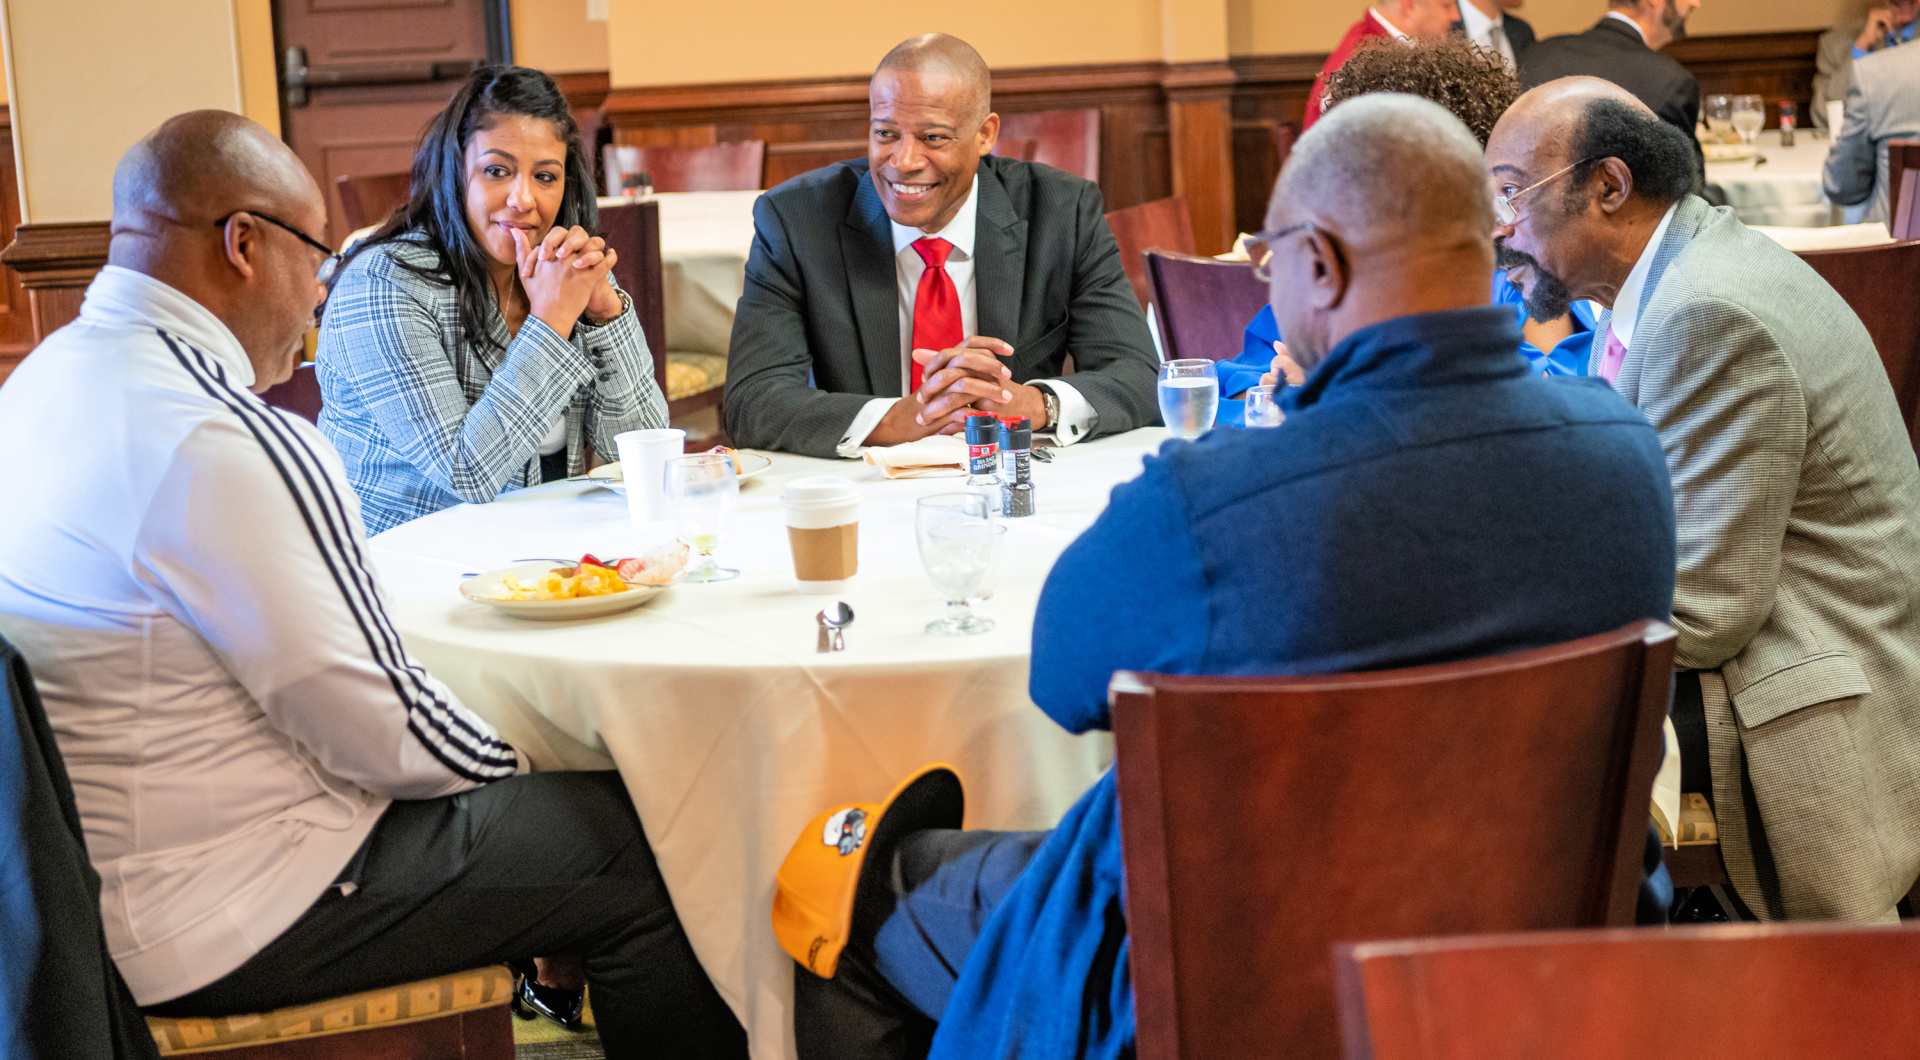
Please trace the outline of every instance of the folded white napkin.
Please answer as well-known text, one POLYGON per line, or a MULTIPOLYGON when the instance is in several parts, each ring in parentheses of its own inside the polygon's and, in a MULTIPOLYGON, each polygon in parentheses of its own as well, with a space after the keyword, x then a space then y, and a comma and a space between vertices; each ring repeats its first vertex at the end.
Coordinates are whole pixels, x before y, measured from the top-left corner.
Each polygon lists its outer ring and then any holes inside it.
POLYGON ((958 436, 937 435, 909 443, 886 447, 867 447, 863 454, 866 462, 881 469, 887 479, 949 476, 964 473, 969 451, 964 440, 958 436))

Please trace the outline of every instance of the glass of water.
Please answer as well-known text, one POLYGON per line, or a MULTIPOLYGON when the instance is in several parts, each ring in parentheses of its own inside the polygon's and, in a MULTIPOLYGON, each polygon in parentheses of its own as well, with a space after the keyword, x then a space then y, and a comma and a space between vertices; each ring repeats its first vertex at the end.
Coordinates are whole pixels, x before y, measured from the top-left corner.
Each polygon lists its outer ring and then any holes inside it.
POLYGON ((925 632, 946 637, 985 633, 995 627, 991 620, 974 614, 968 601, 980 596, 990 579, 999 545, 1008 528, 992 519, 985 498, 976 493, 953 493, 920 498, 916 506, 915 529, 920 556, 928 576, 947 603, 947 615, 928 624, 925 632))
POLYGON ((738 481, 731 454, 710 454, 670 457, 664 462, 663 487, 677 532, 699 553, 698 563, 687 572, 684 580, 690 582, 714 582, 728 580, 738 576, 739 570, 718 567, 713 555, 720 536, 730 523, 738 506, 738 481))
POLYGON ((1766 120, 1766 109, 1763 97, 1756 95, 1740 95, 1733 98, 1731 106, 1731 124, 1741 137, 1743 142, 1749 144, 1754 143, 1766 120))
POLYGON ((1286 418, 1276 402, 1280 387, 1271 385, 1260 385, 1249 388, 1245 394, 1244 421, 1245 427, 1256 428, 1279 427, 1286 418))
POLYGON ((1733 96, 1708 96, 1706 105, 1707 131, 1719 136, 1733 131, 1733 96))
POLYGON ((1219 397, 1218 377, 1214 362, 1206 359, 1177 359, 1164 362, 1160 368, 1158 384, 1158 399, 1164 423, 1175 437, 1183 439, 1198 438, 1214 425, 1219 397))

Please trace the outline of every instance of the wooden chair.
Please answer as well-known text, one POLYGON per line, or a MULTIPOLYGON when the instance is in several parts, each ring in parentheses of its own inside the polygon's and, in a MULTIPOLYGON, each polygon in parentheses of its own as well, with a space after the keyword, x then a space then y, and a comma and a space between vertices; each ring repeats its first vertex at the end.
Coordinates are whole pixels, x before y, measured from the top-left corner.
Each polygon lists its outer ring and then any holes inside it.
POLYGON ((1916 210, 1920 196, 1920 141, 1896 140, 1887 142, 1889 207, 1887 222, 1890 233, 1895 240, 1908 240, 1920 238, 1920 211, 1916 210))
POLYGON ((222 1060, 513 1060, 515 1053, 509 1003, 513 984, 509 969, 495 966, 257 1014, 215 1018, 146 1018, 161 1056, 207 1055, 222 1060))
POLYGON ((1920 1044, 1920 926, 1863 928, 1832 923, 1550 932, 1340 945, 1337 960, 1347 1060, 1731 1060, 1752 1057, 1792 1057, 1799 1060, 1907 1060, 1920 1044))
POLYGON ((996 156, 1034 162, 1039 141, 1032 139, 1011 139, 1002 135, 997 141, 992 152, 996 156))
POLYGON ((772 188, 792 178, 838 161, 867 157, 868 143, 866 139, 848 139, 775 143, 768 144, 762 187, 772 188))
POLYGON ((336 185, 342 206, 342 216, 349 232, 382 222, 398 207, 408 201, 411 191, 411 177, 407 172, 372 175, 344 175, 337 178, 336 185))
MULTIPOLYGON (((1856 313, 1872 336, 1913 441, 1920 449, 1920 239, 1873 247, 1799 252, 1799 257, 1820 273, 1856 313)), ((1920 168, 1909 173, 1910 178, 1920 179, 1920 168)))
POLYGON ((1183 196, 1174 196, 1106 213, 1105 218, 1118 244, 1125 271, 1144 309, 1151 304, 1151 285, 1142 255, 1146 250, 1155 248, 1191 255, 1197 250, 1192 221, 1183 196))
POLYGON ((314 364, 305 364, 296 368, 292 377, 285 382, 271 387, 260 395, 265 404, 285 409, 315 423, 322 409, 322 397, 314 364))
POLYGON ((603 170, 608 195, 621 195, 623 179, 627 174, 645 173, 650 176, 654 192, 758 190, 762 186, 767 144, 760 140, 693 147, 610 145, 603 151, 603 170))
POLYGON ((1252 264, 1246 261, 1223 261, 1208 257, 1151 250, 1145 254, 1167 358, 1204 358, 1218 361, 1236 356, 1243 350, 1245 325, 1269 302, 1268 285, 1255 277, 1252 264))
POLYGON ((1097 108, 1002 114, 1000 135, 1003 140, 1034 140, 1036 146, 1033 154, 1025 159, 1049 165, 1097 183, 1100 171, 1101 111, 1097 108))
POLYGON ((631 297, 653 360, 657 385, 666 393, 666 357, 664 270, 662 258, 658 201, 637 200, 599 208, 599 233, 617 254, 613 270, 616 281, 631 297))
POLYGON ((1340 1047, 1331 944, 1405 936, 1631 924, 1640 877, 1651 785, 1660 757, 1676 634, 1663 623, 1642 620, 1606 634, 1510 655, 1402 670, 1307 677, 1229 678, 1117 673, 1110 685, 1140 1060, 1333 1060, 1340 1047))

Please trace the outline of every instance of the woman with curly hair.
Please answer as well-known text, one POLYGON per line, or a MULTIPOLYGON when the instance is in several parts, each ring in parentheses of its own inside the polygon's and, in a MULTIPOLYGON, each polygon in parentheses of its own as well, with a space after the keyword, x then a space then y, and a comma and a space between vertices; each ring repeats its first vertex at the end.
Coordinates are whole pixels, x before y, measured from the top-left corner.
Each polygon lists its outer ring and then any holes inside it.
MULTIPOLYGON (((1344 66, 1329 76, 1325 97, 1327 110, 1358 96, 1379 92, 1405 93, 1434 101, 1458 117, 1484 146, 1496 122, 1522 91, 1518 81, 1501 56, 1455 35, 1434 40, 1406 42, 1387 38, 1365 40, 1344 66)), ((1497 264, 1503 267, 1494 274, 1492 299, 1495 304, 1511 304, 1520 319, 1525 339, 1520 350, 1542 375, 1585 375, 1595 318, 1590 302, 1576 302, 1571 313, 1551 321, 1532 321, 1523 307, 1520 292, 1507 282, 1504 266, 1509 264, 1504 248, 1496 244, 1497 264)), ((1260 381, 1274 382, 1283 372, 1293 384, 1302 381, 1286 356, 1270 308, 1263 308, 1247 328, 1242 355, 1218 363, 1223 402, 1218 422, 1239 423, 1241 402, 1227 402, 1260 381)), ((1256 262, 1264 248, 1254 247, 1256 262)))

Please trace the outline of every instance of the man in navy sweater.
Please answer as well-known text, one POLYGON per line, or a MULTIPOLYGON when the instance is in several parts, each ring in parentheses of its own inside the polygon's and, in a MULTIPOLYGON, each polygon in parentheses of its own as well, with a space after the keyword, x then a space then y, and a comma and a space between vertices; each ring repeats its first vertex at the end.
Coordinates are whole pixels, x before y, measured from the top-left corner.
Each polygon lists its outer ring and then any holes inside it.
MULTIPOLYGON (((1540 379, 1517 351, 1522 333, 1509 309, 1489 306, 1494 212, 1479 146, 1464 126, 1432 102, 1379 94, 1331 110, 1294 148, 1269 209, 1273 311, 1308 379, 1283 401, 1288 420, 1277 430, 1217 430, 1193 443, 1170 443, 1061 557, 1044 588, 1035 622, 1030 692, 1040 707, 1073 732, 1108 728, 1107 683, 1116 669, 1223 675, 1323 673, 1408 666, 1512 652, 1604 632, 1636 619, 1668 617, 1674 584, 1674 514, 1662 449, 1642 416, 1597 379, 1540 379), (1135 591, 1113 592, 1114 570, 1132 571, 1135 591)), ((1134 1028, 1115 785, 1110 772, 1048 834, 916 830, 866 854, 885 863, 855 898, 851 933, 831 979, 796 971, 796 1034, 803 1057, 1104 1058, 1132 1056, 1134 1028)))

